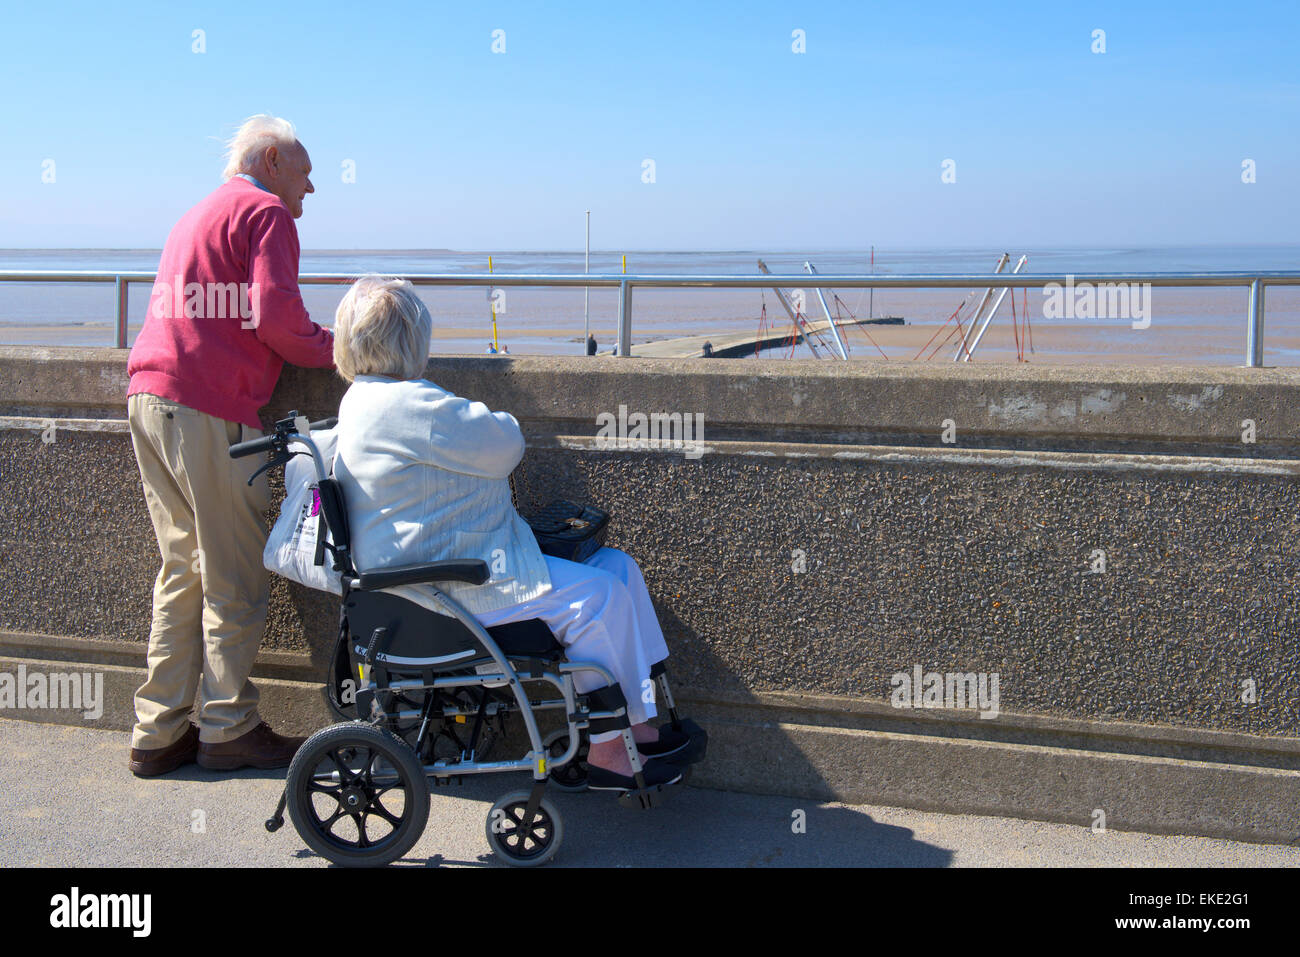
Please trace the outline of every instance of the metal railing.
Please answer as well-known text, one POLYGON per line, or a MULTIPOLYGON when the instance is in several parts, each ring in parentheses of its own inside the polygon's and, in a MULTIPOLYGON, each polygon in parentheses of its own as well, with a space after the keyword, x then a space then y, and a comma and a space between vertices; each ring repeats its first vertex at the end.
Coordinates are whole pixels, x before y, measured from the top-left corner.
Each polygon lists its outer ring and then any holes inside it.
MULTIPOLYGON (((846 274, 662 275, 592 274, 413 274, 403 277, 418 286, 618 288, 619 292, 618 356, 631 356, 632 304, 634 288, 872 288, 915 289, 956 288, 1037 288, 1051 285, 1104 287, 1108 284, 1173 287, 1244 287, 1248 289, 1246 367, 1262 367, 1265 294, 1267 286, 1300 286, 1300 271, 1258 272, 1038 274, 950 274, 916 275, 846 274)), ((0 270, 0 282, 114 283, 116 295, 116 346, 126 349, 128 337, 128 292, 130 283, 153 283, 156 272, 74 271, 42 270, 30 271, 0 270)), ((358 276, 351 274, 312 273, 299 275, 301 285, 351 285, 358 276)))

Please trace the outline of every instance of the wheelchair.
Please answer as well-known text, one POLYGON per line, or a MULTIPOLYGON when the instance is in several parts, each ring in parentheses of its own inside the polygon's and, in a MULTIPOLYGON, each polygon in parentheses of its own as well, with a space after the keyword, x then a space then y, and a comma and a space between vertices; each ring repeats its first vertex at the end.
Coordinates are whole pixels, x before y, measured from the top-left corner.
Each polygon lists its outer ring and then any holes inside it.
POLYGON ((351 559, 347 512, 341 489, 328 473, 310 430, 333 427, 335 419, 309 424, 295 413, 277 422, 271 435, 230 447, 231 458, 270 452, 270 459, 252 477, 306 453, 313 457, 323 527, 318 530, 316 562, 322 564, 327 550, 343 585, 339 632, 326 684, 331 706, 342 721, 312 734, 293 757, 277 807, 265 826, 270 833, 282 827, 286 809, 300 837, 312 850, 339 866, 382 866, 402 857, 417 843, 427 824, 432 786, 461 782, 466 775, 529 772, 532 785, 503 795, 490 809, 484 829, 491 850, 508 865, 537 866, 554 858, 564 833, 560 812, 546 794, 547 783, 563 791, 585 791, 588 734, 620 730, 637 786, 616 796, 624 807, 645 809, 659 805, 706 754, 708 735, 697 723, 679 715, 662 661, 652 668, 651 679, 673 730, 688 737, 689 745, 671 759, 684 773, 673 785, 649 785, 630 727, 624 695, 611 674, 597 663, 565 660, 564 648, 539 618, 484 629, 468 611, 436 587, 441 582, 486 583, 488 566, 480 560, 447 560, 358 572, 351 559), (508 738, 508 718, 520 717, 529 749, 518 759, 490 760, 492 751, 508 738), (604 685, 587 693, 576 692, 574 676, 584 671, 598 675, 604 685), (538 714, 556 710, 564 725, 544 737, 539 729, 538 714))

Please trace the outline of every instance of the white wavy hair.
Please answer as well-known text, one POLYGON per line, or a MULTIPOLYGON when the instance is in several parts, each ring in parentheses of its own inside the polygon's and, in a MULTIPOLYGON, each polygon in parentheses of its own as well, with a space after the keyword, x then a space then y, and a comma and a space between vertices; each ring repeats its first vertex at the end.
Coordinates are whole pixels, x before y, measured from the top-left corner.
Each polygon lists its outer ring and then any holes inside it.
POLYGON ((409 281, 371 274, 358 279, 344 296, 337 309, 334 333, 334 358, 337 371, 349 383, 359 375, 388 375, 403 379, 416 379, 422 376, 427 366, 432 329, 432 317, 409 281))
POLYGON ((270 146, 276 146, 283 150, 293 146, 297 141, 296 129, 289 121, 267 114, 257 114, 247 119, 226 145, 226 163, 222 179, 227 180, 241 172, 249 172, 256 162, 256 157, 270 146))

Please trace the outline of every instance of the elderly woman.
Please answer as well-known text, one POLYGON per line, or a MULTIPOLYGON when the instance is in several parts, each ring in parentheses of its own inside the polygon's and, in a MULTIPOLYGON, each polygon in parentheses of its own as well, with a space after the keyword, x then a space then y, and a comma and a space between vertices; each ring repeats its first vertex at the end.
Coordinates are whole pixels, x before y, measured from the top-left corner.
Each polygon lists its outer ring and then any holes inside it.
MULTIPOLYGON (((599 663, 615 676, 627 701, 628 714, 649 784, 672 783, 682 772, 667 759, 687 747, 687 737, 646 723, 656 715, 649 679, 650 668, 668 654, 642 575, 634 560, 621 551, 603 547, 584 565, 542 554, 527 524, 513 508, 508 478, 524 454, 525 442, 515 417, 452 394, 423 378, 432 328, 432 318, 409 282, 368 275, 350 287, 336 313, 334 356, 338 373, 351 384, 340 405, 334 472, 348 504, 354 562, 359 570, 443 559, 482 559, 492 578, 481 586, 452 582, 439 586, 487 627, 534 618, 542 619, 565 647, 568 658, 599 663)), ((633 787, 631 764, 617 731, 591 735, 589 787, 620 791, 633 787)), ((603 682, 588 671, 574 676, 578 692, 592 691, 603 682)))

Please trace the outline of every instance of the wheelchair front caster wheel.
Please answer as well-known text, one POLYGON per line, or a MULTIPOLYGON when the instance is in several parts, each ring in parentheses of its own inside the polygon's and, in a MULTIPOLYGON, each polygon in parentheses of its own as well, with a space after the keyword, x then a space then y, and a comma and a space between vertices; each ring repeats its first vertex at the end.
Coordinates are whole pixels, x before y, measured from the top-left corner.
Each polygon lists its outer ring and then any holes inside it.
MULTIPOLYGON (((589 750, 589 740, 583 735, 574 758, 564 765, 555 767, 550 773, 550 784, 560 790, 567 792, 579 792, 586 791, 588 786, 588 767, 586 761, 589 750)), ((568 750, 569 740, 568 730, 558 729, 547 736, 543 742, 551 759, 560 757, 568 750)))
POLYGON ((360 722, 347 722, 322 729, 307 740, 293 757, 286 783, 289 815, 300 837, 311 849, 339 866, 381 866, 400 858, 416 844, 427 824, 430 800, 428 781, 419 759, 410 746, 388 730, 360 722))
POLYGON ((523 819, 531 793, 531 790, 519 790, 505 795, 495 803, 487 818, 486 835, 493 852, 505 862, 515 866, 536 866, 546 863, 556 854, 563 837, 563 825, 558 811, 549 799, 543 797, 529 827, 523 827, 523 819))

